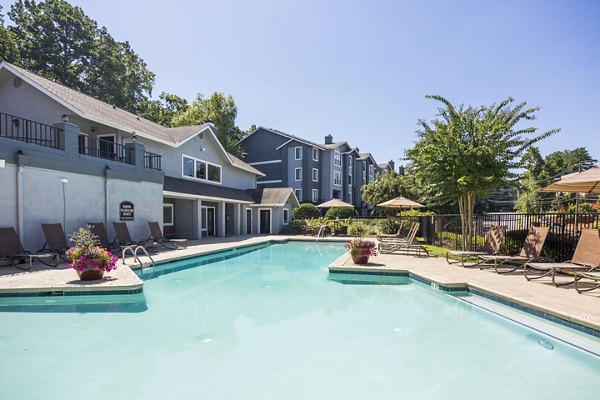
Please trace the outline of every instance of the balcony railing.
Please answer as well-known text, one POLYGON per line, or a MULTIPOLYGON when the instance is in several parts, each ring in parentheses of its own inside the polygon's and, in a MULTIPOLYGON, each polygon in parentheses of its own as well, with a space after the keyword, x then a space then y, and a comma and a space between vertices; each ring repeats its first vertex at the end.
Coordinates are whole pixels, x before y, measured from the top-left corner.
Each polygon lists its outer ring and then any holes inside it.
POLYGON ((126 147, 127 146, 115 142, 101 139, 93 139, 91 142, 87 140, 84 141, 80 140, 79 145, 79 153, 95 157, 134 165, 135 161, 134 149, 126 147))
POLYGON ((144 167, 150 169, 161 170, 161 162, 162 156, 154 153, 148 152, 144 152, 144 167))
POLYGON ((19 117, 4 113, 0 113, 0 137, 21 141, 47 147, 64 150, 64 140, 62 140, 62 131, 56 127, 29 120, 19 117))

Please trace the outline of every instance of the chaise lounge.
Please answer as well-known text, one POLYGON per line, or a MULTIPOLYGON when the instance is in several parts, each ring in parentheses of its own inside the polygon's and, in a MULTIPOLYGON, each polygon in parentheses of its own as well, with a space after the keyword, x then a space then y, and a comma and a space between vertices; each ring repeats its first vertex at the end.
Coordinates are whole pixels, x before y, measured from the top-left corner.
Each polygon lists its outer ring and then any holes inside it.
POLYGON ((420 226, 420 223, 413 223, 406 238, 401 238, 393 240, 388 240, 379 242, 378 249, 383 254, 400 254, 409 255, 413 254, 419 256, 423 253, 428 257, 429 255, 428 251, 420 244, 416 240, 416 235, 420 226))
POLYGON ((41 224, 44 236, 46 241, 43 247, 39 252, 43 252, 48 251, 56 253, 64 260, 66 261, 66 256, 65 254, 69 247, 62 224, 58 223, 46 224, 43 223, 41 224))
POLYGON ((148 223, 151 233, 148 240, 152 240, 164 247, 171 250, 178 249, 183 249, 187 248, 188 239, 168 239, 164 237, 162 231, 158 222, 152 221, 148 221, 148 223))
POLYGON ((464 267, 479 266, 482 261, 478 256, 491 255, 499 255, 501 247, 505 234, 505 227, 493 226, 486 234, 486 241, 487 251, 483 252, 475 251, 449 251, 446 255, 446 260, 448 264, 460 263, 464 267), (468 264, 465 262, 469 259, 474 257, 476 258, 476 262, 468 264))
POLYGON ((55 267, 59 265, 59 257, 58 253, 54 252, 39 253, 37 254, 29 252, 24 249, 16 232, 12 226, 7 228, 0 228, 0 259, 8 261, 8 265, 21 269, 27 270, 31 270, 33 261, 36 260, 48 266, 55 267), (18 261, 29 259, 28 268, 23 268, 16 265, 17 260, 18 261))

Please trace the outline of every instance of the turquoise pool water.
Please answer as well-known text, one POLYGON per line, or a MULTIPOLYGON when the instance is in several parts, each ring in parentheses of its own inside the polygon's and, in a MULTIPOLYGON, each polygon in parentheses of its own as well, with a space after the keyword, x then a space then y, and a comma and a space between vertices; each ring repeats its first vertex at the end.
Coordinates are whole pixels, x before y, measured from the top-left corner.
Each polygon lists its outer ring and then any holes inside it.
POLYGON ((421 284, 379 285, 329 277, 326 266, 345 251, 340 244, 292 243, 271 245, 243 255, 192 268, 193 260, 159 266, 157 270, 178 271, 164 274, 148 271, 143 294, 121 298, 117 304, 106 302, 106 297, 87 297, 88 305, 81 305, 82 298, 52 298, 0 299, 0 376, 0 399, 383 399, 591 399, 600 397, 600 359, 486 312, 449 295, 434 291, 421 284))

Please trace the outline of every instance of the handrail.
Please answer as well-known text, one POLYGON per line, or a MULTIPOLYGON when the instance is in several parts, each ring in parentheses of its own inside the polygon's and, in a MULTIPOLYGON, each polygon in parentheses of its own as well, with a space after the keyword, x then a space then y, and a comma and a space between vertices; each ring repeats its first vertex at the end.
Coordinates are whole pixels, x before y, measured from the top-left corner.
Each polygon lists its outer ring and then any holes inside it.
POLYGON ((21 141, 47 147, 64 150, 64 141, 61 140, 61 130, 53 126, 29 120, 9 114, 0 112, 0 137, 21 141))
POLYGON ((153 259, 147 251, 142 245, 137 245, 134 250, 133 246, 122 246, 122 255, 123 265, 126 265, 126 252, 130 252, 134 258, 134 262, 135 261, 140 264, 140 268, 143 272, 144 264, 141 260, 137 254, 140 248, 144 254, 149 258, 152 265, 154 268, 155 264, 153 259))
POLYGON ((94 157, 111 160, 124 163, 131 164, 135 163, 135 148, 129 148, 122 144, 97 138, 93 141, 94 145, 92 147, 90 143, 80 146, 80 153, 94 157))
POLYGON ((162 157, 161 155, 145 151, 144 152, 144 167, 146 168, 153 169, 161 171, 161 161, 162 157))

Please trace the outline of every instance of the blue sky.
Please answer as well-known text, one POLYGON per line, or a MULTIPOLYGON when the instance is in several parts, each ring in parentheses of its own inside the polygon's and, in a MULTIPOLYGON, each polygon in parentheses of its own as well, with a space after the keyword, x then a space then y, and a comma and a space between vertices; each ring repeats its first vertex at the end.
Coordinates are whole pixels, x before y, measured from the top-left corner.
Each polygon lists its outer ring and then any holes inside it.
POLYGON ((157 76, 154 95, 167 91, 192 100, 198 92, 206 94, 218 91, 233 95, 238 107, 238 124, 243 130, 254 124, 277 128, 318 142, 330 132, 336 140, 346 140, 363 151, 371 151, 378 162, 399 158, 416 140, 415 132, 418 118, 432 119, 436 113, 437 103, 424 98, 424 94, 439 94, 458 104, 482 105, 500 101, 508 96, 542 108, 534 124, 541 130, 562 127, 562 132, 540 144, 542 154, 585 145, 596 158, 600 158, 600 130, 596 121, 600 78, 600 2, 590 1, 289 1, 156 1, 72 0, 119 40, 128 40, 157 76))

